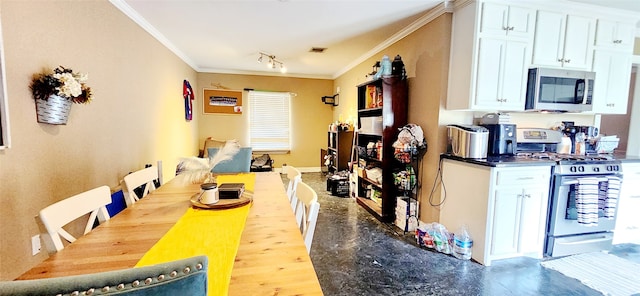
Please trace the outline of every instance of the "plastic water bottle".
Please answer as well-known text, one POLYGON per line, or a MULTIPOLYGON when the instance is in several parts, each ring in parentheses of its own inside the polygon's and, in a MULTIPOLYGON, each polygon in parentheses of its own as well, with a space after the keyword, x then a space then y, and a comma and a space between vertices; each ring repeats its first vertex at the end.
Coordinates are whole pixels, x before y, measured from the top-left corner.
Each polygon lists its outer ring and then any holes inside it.
POLYGON ((453 254, 456 258, 465 260, 469 260, 471 258, 473 241, 468 233, 467 229, 463 226, 459 231, 454 234, 454 239, 453 254))

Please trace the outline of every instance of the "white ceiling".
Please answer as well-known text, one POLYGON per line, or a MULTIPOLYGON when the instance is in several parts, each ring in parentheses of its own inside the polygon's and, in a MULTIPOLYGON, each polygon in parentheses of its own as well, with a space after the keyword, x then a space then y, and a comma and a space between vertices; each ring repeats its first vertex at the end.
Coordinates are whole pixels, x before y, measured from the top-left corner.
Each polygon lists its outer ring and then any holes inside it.
MULTIPOLYGON (((410 31, 428 16, 428 11, 444 1, 440 0, 111 0, 112 3, 155 37, 197 71, 204 72, 273 75, 318 78, 335 78, 410 31), (282 75, 278 69, 268 69, 265 63, 259 64, 257 60, 260 52, 275 55, 276 59, 283 62, 288 71, 282 75), (324 53, 309 52, 312 47, 328 48, 324 53)), ((570 0, 593 4, 605 3, 609 7, 631 9, 640 12, 640 0, 570 0)))

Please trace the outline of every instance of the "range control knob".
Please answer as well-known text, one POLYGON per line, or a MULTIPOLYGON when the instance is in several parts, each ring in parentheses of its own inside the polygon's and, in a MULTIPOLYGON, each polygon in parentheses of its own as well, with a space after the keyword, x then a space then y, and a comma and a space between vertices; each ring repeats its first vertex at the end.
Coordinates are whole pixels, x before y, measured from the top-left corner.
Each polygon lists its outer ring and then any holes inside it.
POLYGON ((600 168, 596 166, 597 167, 593 167, 593 172, 599 172, 600 170, 600 168))
POLYGON ((584 172, 585 170, 584 166, 579 166, 578 169, 579 172, 584 172))

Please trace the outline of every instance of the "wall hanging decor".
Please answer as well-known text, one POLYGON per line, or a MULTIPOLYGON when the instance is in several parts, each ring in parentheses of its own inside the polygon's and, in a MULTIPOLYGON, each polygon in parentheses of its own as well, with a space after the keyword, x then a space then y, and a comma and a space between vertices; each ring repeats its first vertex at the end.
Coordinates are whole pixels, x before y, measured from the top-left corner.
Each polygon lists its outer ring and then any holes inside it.
POLYGON ((37 119, 39 123, 44 123, 57 125, 66 124, 72 103, 82 104, 86 104, 90 102, 92 97, 91 89, 85 84, 89 76, 81 73, 75 73, 70 69, 60 66, 51 72, 35 74, 30 87, 36 104, 37 119))
POLYGON ((203 94, 203 110, 205 114, 219 113, 224 114, 242 114, 242 91, 222 90, 204 89, 203 94))
POLYGON ((194 96, 192 88, 188 80, 185 79, 183 82, 183 95, 185 107, 185 118, 188 122, 192 120, 192 106, 192 101, 194 100, 194 96))

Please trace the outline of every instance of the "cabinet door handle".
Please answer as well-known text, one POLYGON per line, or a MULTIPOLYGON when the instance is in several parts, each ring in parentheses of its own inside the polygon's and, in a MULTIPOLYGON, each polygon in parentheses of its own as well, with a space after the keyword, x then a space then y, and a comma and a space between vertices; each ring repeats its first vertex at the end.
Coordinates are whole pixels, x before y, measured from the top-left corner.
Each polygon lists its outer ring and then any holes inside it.
POLYGON ((517 178, 517 180, 532 180, 535 178, 533 177, 519 177, 521 178, 517 178))
POLYGON ((570 63, 571 60, 570 59, 566 59, 567 60, 563 60, 565 61, 563 62, 570 63))
POLYGON ((509 27, 507 27, 503 26, 502 28, 503 30, 508 31, 509 29, 509 27))
POLYGON ((557 61, 559 62, 563 62, 563 59, 562 58, 558 58, 557 61))
POLYGON ((529 198, 531 198, 531 194, 525 194, 524 197, 529 198))
POLYGON ((514 27, 509 27, 507 28, 509 31, 513 31, 514 29, 514 27))

